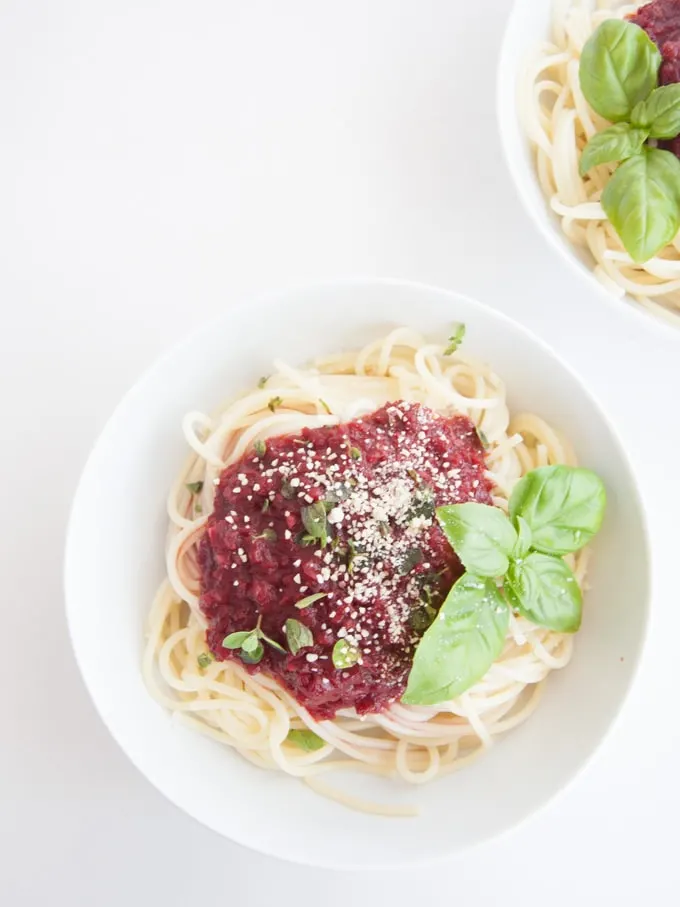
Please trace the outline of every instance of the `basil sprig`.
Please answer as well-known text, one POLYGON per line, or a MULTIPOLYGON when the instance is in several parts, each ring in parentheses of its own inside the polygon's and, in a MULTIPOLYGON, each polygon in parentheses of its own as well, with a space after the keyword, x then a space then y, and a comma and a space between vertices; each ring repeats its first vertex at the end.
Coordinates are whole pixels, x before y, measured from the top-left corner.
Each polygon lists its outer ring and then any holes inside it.
POLYGON ((403 700, 407 704, 431 705, 458 696, 483 677, 503 649, 509 618, 509 606, 536 624, 559 632, 575 632, 581 623, 582 599, 578 583, 562 556, 578 550, 590 541, 601 526, 606 502, 605 488, 599 477, 587 469, 549 465, 529 472, 515 487, 509 503, 509 517, 493 506, 474 503, 437 507, 437 519, 467 572, 454 584, 435 619, 418 644, 403 700))
POLYGON ((674 238, 680 226, 680 161, 671 153, 648 145, 647 140, 672 139, 680 133, 680 84, 658 87, 658 73, 662 58, 656 46, 643 29, 628 20, 611 19, 602 23, 585 44, 579 66, 580 85, 586 100, 595 111, 615 124, 593 135, 582 151, 579 168, 582 177, 596 165, 621 162, 605 187, 601 200, 604 211, 633 261, 640 263, 649 260, 674 238))

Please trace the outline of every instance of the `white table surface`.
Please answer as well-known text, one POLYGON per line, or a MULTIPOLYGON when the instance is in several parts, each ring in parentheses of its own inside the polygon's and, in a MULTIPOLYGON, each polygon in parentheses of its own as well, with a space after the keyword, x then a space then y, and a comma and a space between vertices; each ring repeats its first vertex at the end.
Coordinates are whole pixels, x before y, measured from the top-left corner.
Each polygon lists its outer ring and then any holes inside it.
POLYGON ((501 159, 494 114, 495 63, 510 0, 109 0, 4 0, 0 6, 0 396, 3 440, 0 451, 5 516, 1 533, 3 710, 0 725, 0 901, 9 905, 175 905, 221 903, 299 905, 462 903, 468 905, 677 904, 680 785, 678 538, 674 516, 679 498, 677 386, 680 380, 680 335, 610 306, 546 247, 521 209, 501 159), (458 289, 500 308, 543 335, 581 373, 608 409, 626 442, 649 506, 656 559, 652 626, 640 676, 618 725, 593 762, 562 798, 514 834, 436 868, 390 874, 336 874, 290 866, 241 849, 195 823, 171 806, 130 766, 97 717, 75 667, 67 639, 61 584, 62 545, 69 504, 88 449, 120 396, 156 356, 189 328, 245 295, 311 280, 356 274, 404 277, 458 289))

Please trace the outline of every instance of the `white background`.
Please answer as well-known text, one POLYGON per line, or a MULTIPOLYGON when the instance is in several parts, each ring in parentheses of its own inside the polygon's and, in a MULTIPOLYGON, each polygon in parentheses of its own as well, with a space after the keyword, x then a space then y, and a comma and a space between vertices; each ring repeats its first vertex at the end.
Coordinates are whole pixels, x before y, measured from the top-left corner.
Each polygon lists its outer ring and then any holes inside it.
POLYGON ((676 903, 680 738, 678 711, 680 612, 677 583, 678 415, 680 335, 611 304, 546 248, 521 209, 501 158, 494 113, 495 66, 510 0, 80 0, 3 0, 0 7, 0 390, 3 441, 0 451, 4 519, 1 527, 3 716, 0 722, 0 900, 9 905, 281 904, 443 903, 537 905, 676 903), (641 674, 618 726, 590 767, 555 805, 511 835, 440 867, 390 874, 336 874, 286 865, 240 849, 179 813, 136 772, 106 733, 84 690, 68 645, 61 588, 62 547, 68 509, 86 454, 117 400, 152 360, 190 327, 248 294, 316 279, 359 274, 410 278, 457 289, 503 309, 551 342, 591 385, 620 428, 648 502, 656 560, 652 626, 641 674))

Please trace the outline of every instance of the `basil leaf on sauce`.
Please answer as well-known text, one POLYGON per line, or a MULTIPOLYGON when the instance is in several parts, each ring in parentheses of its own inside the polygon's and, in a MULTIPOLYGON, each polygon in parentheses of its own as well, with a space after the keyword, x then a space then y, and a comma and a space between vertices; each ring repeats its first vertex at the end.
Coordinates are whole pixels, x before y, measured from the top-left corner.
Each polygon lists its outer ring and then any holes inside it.
POLYGON ((398 568, 400 574, 407 574, 418 564, 422 562, 423 558, 423 553, 421 549, 416 547, 407 550, 398 568))
POLYGON ((580 628, 582 611, 582 595, 575 577, 567 564, 559 557, 533 552, 525 558, 511 564, 503 586, 512 607, 535 624, 559 632, 575 632, 580 628))
POLYGON ((426 631, 417 647, 402 702, 415 705, 431 705, 454 699, 482 678, 502 651, 509 622, 509 610, 494 581, 467 573, 455 583, 431 626, 426 631))
POLYGON ((471 502, 461 504, 444 506, 437 508, 437 518, 450 544, 467 570, 481 576, 495 577, 503 575, 508 570, 509 558, 517 540, 517 533, 503 512, 496 507, 471 502))
POLYGON ((605 186, 601 200, 602 207, 632 259, 639 263, 649 260, 674 239, 680 226, 680 161, 671 152, 646 147, 642 152, 630 158, 619 166, 605 186))
POLYGON ((606 502, 606 492, 601 479, 593 472, 584 468, 559 465, 538 468, 526 474, 515 486, 509 502, 509 512, 512 519, 522 517, 530 527, 532 538, 532 548, 542 553, 561 555, 577 551, 589 542, 599 529, 603 519, 606 502))
POLYGON ((332 651, 332 659, 334 667, 339 670, 345 669, 353 666, 359 661, 361 656, 359 648, 343 638, 337 640, 332 651))
POLYGON ((295 603, 295 607, 300 610, 304 609, 308 607, 317 601, 326 597, 328 593, 315 593, 310 595, 303 598, 295 603))
POLYGON ((656 88, 646 99, 641 101, 636 105, 631 114, 631 121, 634 126, 646 130, 651 137, 657 139, 673 139, 680 133, 680 83, 673 83, 656 88))
POLYGON ((594 167, 606 163, 624 161, 639 152, 649 135, 648 129, 640 128, 635 128, 626 123, 618 123, 593 135, 583 150, 579 163, 579 172, 582 177, 594 167))
POLYGON ((223 640, 222 644, 224 648, 233 649, 241 648, 245 640, 249 638, 253 633, 253 631, 237 631, 226 636, 223 640))
POLYGON ((254 443, 254 449, 257 455, 260 457, 264 456, 266 454, 267 446, 264 440, 256 440, 254 443))
POLYGON ((285 623, 285 632, 291 654, 296 655, 304 647, 312 646, 314 643, 312 632, 302 623, 292 618, 288 618, 285 623))
POLYGON ((608 19, 600 25, 584 45, 580 60, 579 73, 580 86, 587 101, 594 110, 607 120, 618 122, 629 117, 635 105, 647 98, 657 85, 661 56, 656 46, 643 29, 633 23, 619 19, 608 19))
POLYGON ((307 729, 303 730, 295 729, 291 729, 286 738, 286 742, 290 743, 306 752, 313 752, 318 750, 326 745, 326 741, 313 732, 307 729))

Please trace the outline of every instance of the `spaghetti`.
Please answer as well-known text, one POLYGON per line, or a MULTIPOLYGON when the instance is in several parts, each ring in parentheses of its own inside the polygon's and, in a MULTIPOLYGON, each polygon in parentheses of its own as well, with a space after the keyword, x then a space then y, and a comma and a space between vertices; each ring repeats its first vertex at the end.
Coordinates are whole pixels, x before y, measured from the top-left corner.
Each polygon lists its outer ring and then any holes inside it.
POLYGON ((594 166, 584 178, 579 175, 579 157, 590 138, 610 124, 590 108, 583 95, 579 82, 580 57, 584 44, 602 22, 611 18, 622 18, 635 12, 639 5, 621 5, 619 0, 599 0, 595 9, 592 0, 558 0, 555 9, 551 40, 540 46, 522 74, 518 100, 520 116, 535 152, 536 171, 541 188, 568 239, 584 253, 591 262, 596 276, 605 287, 620 298, 627 293, 649 311, 676 325, 680 325, 680 234, 656 256, 641 264, 632 261, 600 204, 603 191, 617 164, 594 166))
MULTIPOLYGON (((236 750, 255 765, 300 777, 317 792, 355 808, 388 815, 410 815, 412 809, 365 802, 336 789, 323 776, 335 769, 348 769, 398 778, 417 785, 464 766, 493 744, 494 738, 525 721, 537 706, 546 675, 570 662, 573 637, 537 627, 525 619, 512 616, 504 650, 483 679, 456 700, 432 706, 413 706, 394 701, 381 711, 360 716, 352 709, 340 709, 332 720, 315 719, 278 680, 264 672, 250 673, 238 659, 212 660, 207 654, 205 617, 198 604, 201 590, 198 548, 213 508, 212 492, 224 468, 239 460, 255 443, 311 427, 338 425, 395 400, 468 416, 488 443, 486 466, 494 504, 505 509, 513 486, 522 475, 538 466, 575 462, 570 446, 536 414, 509 415, 504 384, 492 370, 458 352, 446 356, 442 345, 430 344, 414 331, 402 327, 359 351, 323 358, 303 372, 276 361, 276 372, 263 387, 245 393, 211 417, 191 412, 183 422, 184 434, 192 451, 169 494, 168 507, 170 525, 167 548, 167 575, 152 605, 143 662, 144 679, 153 697, 179 721, 236 750), (309 751, 297 745, 291 731, 311 731, 320 738, 319 748, 309 751), (281 404, 272 412, 268 404, 274 396, 281 404)), ((580 586, 584 585, 587 551, 568 557, 580 586)))

